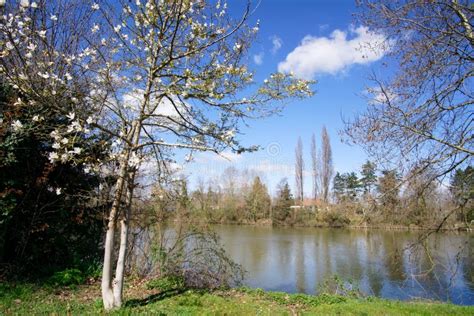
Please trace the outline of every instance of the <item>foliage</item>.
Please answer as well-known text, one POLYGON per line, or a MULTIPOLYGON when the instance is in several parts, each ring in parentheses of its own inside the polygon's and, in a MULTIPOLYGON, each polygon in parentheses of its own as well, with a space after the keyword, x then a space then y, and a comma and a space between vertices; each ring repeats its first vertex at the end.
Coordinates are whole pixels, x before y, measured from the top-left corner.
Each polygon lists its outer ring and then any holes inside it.
POLYGON ((376 184, 377 180, 376 171, 376 164, 368 160, 362 165, 361 170, 361 176, 360 183, 365 195, 370 194, 371 194, 372 190, 372 187, 376 184))
POLYGON ((246 206, 245 210, 248 214, 247 218, 252 222, 256 222, 259 220, 268 218, 271 205, 271 199, 268 193, 267 187, 263 184, 259 176, 255 177, 250 191, 246 197, 246 206))
MULTIPOLYGON (((0 178, 0 262, 10 266, 13 272, 20 272, 25 276, 33 274, 49 274, 52 270, 89 263, 97 258, 102 227, 101 209, 108 199, 99 199, 96 193, 101 179, 87 173, 75 164, 69 163, 54 165, 47 158, 54 145, 54 140, 49 135, 54 127, 64 124, 60 116, 45 105, 40 103, 28 108, 16 100, 18 95, 6 86, 2 86, 0 105, 0 178), (32 122, 18 130, 12 128, 13 123, 19 121, 28 122, 32 122)), ((80 156, 83 160, 101 156, 101 149, 79 135, 71 146, 80 146, 84 149, 80 156)))
POLYGON ((83 272, 78 269, 65 269, 67 270, 59 271, 55 272, 53 276, 48 279, 47 283, 52 285, 55 286, 62 286, 77 285, 82 284, 85 280, 85 276, 83 272))
POLYGON ((387 219, 392 220, 398 221, 397 210, 399 205, 399 201, 400 181, 396 171, 392 170, 384 170, 379 178, 377 188, 381 196, 381 204, 382 210, 384 214, 387 219))
POLYGON ((451 180, 450 190, 453 196, 454 201, 461 209, 460 216, 461 214, 462 219, 469 223, 474 220, 474 168, 471 166, 469 166, 464 169, 457 169, 454 174, 451 180))
POLYGON ((279 184, 278 187, 277 197, 275 203, 273 207, 272 219, 274 224, 284 224, 291 220, 290 206, 294 205, 294 200, 288 183, 286 179, 282 179, 279 184))

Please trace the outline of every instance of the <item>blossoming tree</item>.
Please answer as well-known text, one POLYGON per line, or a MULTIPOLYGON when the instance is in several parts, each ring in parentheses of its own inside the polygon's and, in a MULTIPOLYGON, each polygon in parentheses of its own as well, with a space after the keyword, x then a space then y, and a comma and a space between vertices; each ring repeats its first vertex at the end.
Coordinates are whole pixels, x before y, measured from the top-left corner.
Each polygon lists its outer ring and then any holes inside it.
MULTIPOLYGON (((93 136, 98 131, 110 135, 109 154, 107 160, 78 162, 84 168, 99 173, 110 163, 118 166, 112 204, 109 214, 105 242, 102 282, 103 306, 108 309, 121 306, 129 219, 133 201, 135 183, 143 161, 154 158, 159 166, 166 166, 165 150, 211 151, 217 153, 227 150, 238 152, 257 150, 256 146, 242 147, 238 141, 239 125, 246 119, 264 117, 279 112, 284 100, 311 96, 310 82, 294 78, 290 75, 275 73, 256 87, 253 74, 245 65, 245 56, 258 30, 258 25, 250 26, 251 4, 246 5, 241 16, 235 19, 227 12, 227 3, 222 1, 186 0, 111 1, 63 0, 30 2, 24 1, 7 3, 1 23, 1 75, 4 81, 16 89, 19 95, 30 101, 24 106, 33 106, 37 102, 46 103, 64 113, 65 125, 53 131, 50 136, 55 140, 54 151, 49 154, 50 162, 57 163, 73 160, 82 149, 75 144, 75 136, 79 133, 93 136), (119 226, 120 231, 118 256, 114 262, 114 243, 119 226)), ((11 129, 19 129, 30 122, 15 122, 11 129)))

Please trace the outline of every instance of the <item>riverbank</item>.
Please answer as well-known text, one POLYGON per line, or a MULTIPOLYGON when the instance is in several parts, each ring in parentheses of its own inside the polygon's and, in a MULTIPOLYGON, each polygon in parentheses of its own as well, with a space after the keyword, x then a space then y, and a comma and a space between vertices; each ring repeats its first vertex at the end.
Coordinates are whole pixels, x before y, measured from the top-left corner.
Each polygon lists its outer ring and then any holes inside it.
MULTIPOLYGON (((127 285, 125 292, 125 306, 121 309, 110 314, 115 315, 156 314, 169 315, 253 315, 257 314, 270 315, 288 315, 311 314, 334 315, 338 314, 353 315, 474 315, 474 307, 462 306, 430 301, 415 301, 405 302, 388 300, 370 297, 366 298, 354 298, 332 295, 325 295, 315 296, 300 294, 290 294, 278 292, 267 292, 257 289, 242 288, 229 290, 207 291, 171 289, 151 289, 147 286, 147 282, 136 281, 127 285)), ((78 315, 105 314, 100 297, 100 286, 98 282, 92 284, 73 287, 49 287, 30 284, 0 284, 0 315, 34 315, 41 314, 78 315)))
POLYGON ((235 225, 263 227, 281 227, 310 228, 322 228, 345 229, 379 230, 394 231, 411 231, 434 232, 449 232, 474 233, 474 229, 463 224, 459 224, 442 227, 435 226, 431 227, 427 226, 419 226, 414 224, 408 225, 383 224, 357 224, 333 225, 326 223, 313 223, 281 224, 276 225, 272 223, 270 219, 265 221, 253 222, 235 222, 231 221, 217 222, 212 222, 206 223, 212 225, 235 225))

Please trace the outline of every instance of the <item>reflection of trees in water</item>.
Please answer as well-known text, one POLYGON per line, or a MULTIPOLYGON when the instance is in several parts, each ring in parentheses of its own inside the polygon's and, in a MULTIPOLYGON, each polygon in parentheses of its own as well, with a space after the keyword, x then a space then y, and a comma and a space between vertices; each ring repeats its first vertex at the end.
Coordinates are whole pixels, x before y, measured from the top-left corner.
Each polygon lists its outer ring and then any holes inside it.
MULTIPOLYGON (((428 238, 414 239, 410 240, 410 245, 405 248, 407 267, 407 277, 404 286, 409 289, 413 296, 418 297, 425 297, 443 300, 453 300, 461 303, 465 301, 465 294, 471 295, 473 289, 472 278, 466 276, 466 274, 472 274, 472 245, 473 239, 470 235, 432 234, 428 238), (468 291, 463 290, 464 286, 468 291)), ((468 300, 472 301, 472 297, 468 300)))
POLYGON ((385 250, 385 268, 386 273, 391 281, 399 282, 403 282, 405 279, 405 266, 403 246, 403 242, 404 238, 400 238, 401 233, 388 232, 390 233, 383 233, 383 246, 385 250))
POLYGON ((306 293, 307 289, 306 282, 307 281, 305 259, 305 251, 304 253, 305 239, 306 239, 304 235, 299 235, 296 241, 296 251, 295 255, 296 255, 295 269, 296 277, 296 287, 297 291, 302 293, 306 293))

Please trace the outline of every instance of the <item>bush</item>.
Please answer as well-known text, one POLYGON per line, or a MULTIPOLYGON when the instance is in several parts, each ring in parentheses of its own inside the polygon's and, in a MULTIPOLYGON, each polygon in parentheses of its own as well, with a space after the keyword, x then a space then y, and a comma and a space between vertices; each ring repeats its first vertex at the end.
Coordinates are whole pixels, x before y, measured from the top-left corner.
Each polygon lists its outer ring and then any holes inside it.
POLYGON ((334 210, 329 210, 331 211, 324 212, 322 215, 322 220, 330 226, 335 227, 342 227, 346 226, 350 224, 350 220, 346 215, 334 210))
POLYGON ((72 268, 74 269, 68 269, 54 273, 52 277, 50 277, 47 283, 51 285, 58 286, 63 286, 78 285, 84 283, 85 280, 85 276, 83 272, 78 269, 72 268))

